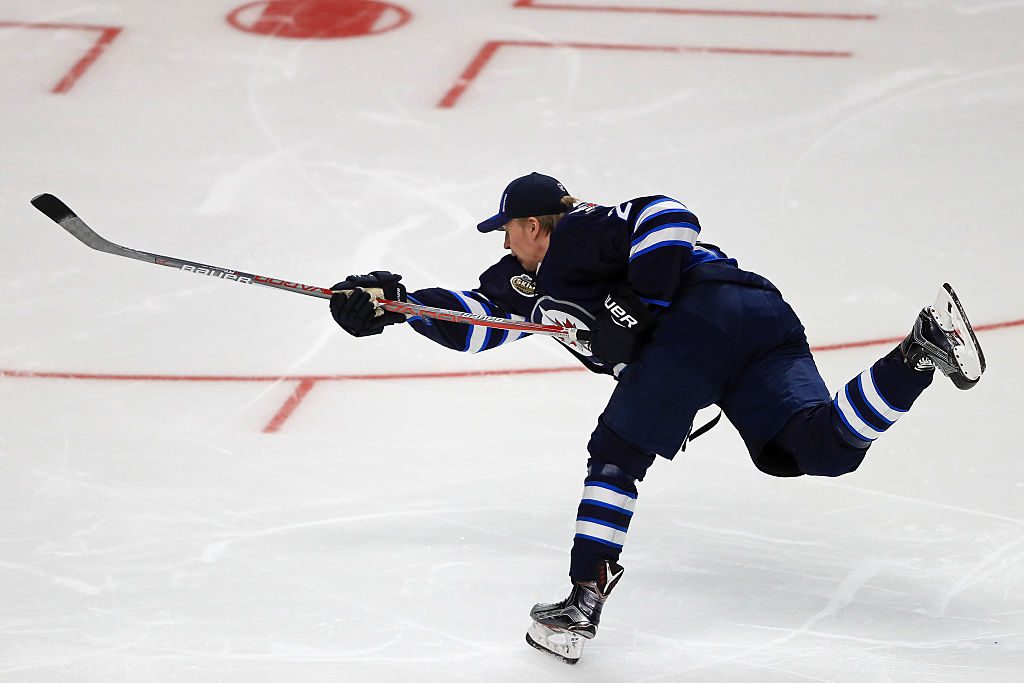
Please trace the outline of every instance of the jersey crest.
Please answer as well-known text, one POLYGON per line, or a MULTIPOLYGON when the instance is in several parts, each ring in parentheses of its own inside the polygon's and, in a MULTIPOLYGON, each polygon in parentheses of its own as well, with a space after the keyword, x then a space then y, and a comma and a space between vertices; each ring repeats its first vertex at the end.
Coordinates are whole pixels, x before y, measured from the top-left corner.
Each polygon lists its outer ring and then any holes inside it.
POLYGON ((532 297, 536 295, 536 284, 532 278, 526 274, 520 274, 510 278, 510 284, 514 291, 526 297, 532 297))
MULTIPOLYGON (((546 324, 554 324, 585 331, 590 331, 594 324, 594 316, 578 305, 571 302, 558 300, 548 296, 542 296, 535 304, 531 316, 531 321, 546 324)), ((582 342, 568 342, 561 339, 556 339, 583 358, 591 359, 594 363, 601 363, 593 355, 588 343, 582 342)))

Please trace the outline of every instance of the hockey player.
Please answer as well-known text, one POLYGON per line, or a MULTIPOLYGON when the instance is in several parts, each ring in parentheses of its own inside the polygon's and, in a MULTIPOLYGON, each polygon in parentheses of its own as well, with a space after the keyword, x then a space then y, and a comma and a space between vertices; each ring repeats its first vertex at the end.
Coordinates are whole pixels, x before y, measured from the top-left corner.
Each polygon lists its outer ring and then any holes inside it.
POLYGON ((920 311, 907 338, 831 395, 814 364, 801 322, 771 281, 742 269, 718 247, 698 241, 701 229, 697 216, 681 202, 662 194, 635 198, 612 207, 577 201, 553 177, 533 173, 513 180, 502 194, 499 213, 477 225, 480 232, 503 231, 506 256, 482 273, 479 286, 473 290, 422 289, 407 293, 399 275, 384 271, 349 277, 332 289, 354 291, 333 296, 329 307, 338 325, 354 336, 378 335, 386 326, 407 321, 417 332, 446 347, 474 354, 518 340, 523 334, 384 312, 376 307, 368 290, 384 298, 544 324, 563 323, 593 332, 590 344, 570 343, 567 349, 592 371, 612 375, 618 382, 591 436, 583 494, 579 504, 569 570, 571 589, 565 600, 533 607, 527 642, 572 664, 578 660, 584 640, 595 637, 604 603, 624 573, 618 561, 637 499, 637 486, 658 455, 671 460, 687 440, 696 411, 716 403, 740 433, 756 468, 772 476, 839 476, 856 470, 872 443, 898 420, 930 384, 936 367, 960 389, 973 388, 986 368, 982 351, 953 289, 945 284, 934 304, 920 311))

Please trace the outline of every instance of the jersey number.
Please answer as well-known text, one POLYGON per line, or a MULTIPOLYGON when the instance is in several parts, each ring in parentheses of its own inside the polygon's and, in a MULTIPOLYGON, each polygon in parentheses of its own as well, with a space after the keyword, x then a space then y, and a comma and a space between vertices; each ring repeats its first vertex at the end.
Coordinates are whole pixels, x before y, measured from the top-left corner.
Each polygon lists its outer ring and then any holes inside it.
MULTIPOLYGON (((627 202, 617 206, 614 210, 617 216, 623 220, 627 220, 628 215, 631 209, 632 202, 627 202)), ((611 215, 610 211, 608 215, 611 215)))

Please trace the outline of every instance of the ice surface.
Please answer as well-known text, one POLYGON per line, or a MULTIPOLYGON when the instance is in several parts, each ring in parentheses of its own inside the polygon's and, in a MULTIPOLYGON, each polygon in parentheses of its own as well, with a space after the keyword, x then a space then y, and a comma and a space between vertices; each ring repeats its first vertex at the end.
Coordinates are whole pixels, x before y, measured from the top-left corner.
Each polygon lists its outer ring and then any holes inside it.
MULTIPOLYGON (((510 178, 535 169, 556 175, 578 196, 605 203, 659 191, 684 199, 701 217, 705 236, 776 282, 801 314, 813 345, 828 345, 901 336, 945 280, 954 283, 976 327, 1021 322, 1024 242, 1019 201, 1024 153, 1024 5, 1012 2, 732 2, 620 1, 619 8, 745 10, 738 16, 516 8, 511 0, 405 3, 413 18, 392 32, 333 40, 278 39, 237 31, 225 21, 233 2, 0 2, 0 372, 0 681, 632 680, 637 681, 1018 681, 1024 674, 1024 486, 1021 325, 980 332, 990 369, 980 386, 966 394, 941 381, 872 450, 859 472, 837 479, 776 480, 756 472, 731 426, 716 428, 673 463, 659 462, 645 480, 622 562, 628 571, 575 669, 531 651, 522 640, 532 602, 562 598, 587 439, 612 385, 579 371, 508 375, 509 370, 570 368, 572 360, 555 342, 537 338, 473 358, 447 351, 402 328, 359 341, 337 331, 322 301, 191 276, 89 251, 31 208, 30 197, 52 191, 108 239, 141 249, 325 286, 353 272, 389 267, 412 286, 474 287, 479 272, 501 255, 500 237, 475 233, 510 178), (488 41, 520 42, 498 48, 450 108, 438 106, 488 41), (122 29, 62 95, 51 92, 96 45, 104 27, 122 29), (868 14, 868 19, 758 16, 750 11, 868 14)), ((833 388, 863 369, 888 347, 873 345, 818 353, 818 365, 833 388)))

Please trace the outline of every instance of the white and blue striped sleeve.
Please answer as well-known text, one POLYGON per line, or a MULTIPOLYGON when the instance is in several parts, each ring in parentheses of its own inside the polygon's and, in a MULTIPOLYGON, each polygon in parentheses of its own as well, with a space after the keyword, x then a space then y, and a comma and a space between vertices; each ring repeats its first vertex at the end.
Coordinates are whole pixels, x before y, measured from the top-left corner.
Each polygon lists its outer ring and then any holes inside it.
MULTIPOLYGON (((417 317, 412 317, 408 321, 415 331, 448 348, 469 353, 476 353, 495 348, 529 335, 523 332, 491 328, 482 326, 417 317)), ((439 308, 519 321, 524 321, 525 317, 508 311, 476 290, 460 290, 437 288, 429 288, 410 293, 408 297, 411 302, 439 308)))
MULTIPOLYGON (((440 288, 430 288, 410 292, 408 296, 410 301, 428 306, 524 322, 537 297, 522 284, 524 277, 529 280, 514 257, 508 255, 481 275, 479 287, 472 290, 460 290, 440 288), (520 283, 518 290, 514 283, 520 283)), ((450 349, 471 353, 489 350, 526 337, 528 333, 414 317, 408 321, 415 331, 450 349)))
POLYGON ((630 236, 628 258, 628 269, 630 286, 644 302, 657 307, 666 307, 670 305, 683 272, 689 264, 700 232, 700 225, 696 216, 680 201, 664 196, 655 196, 635 200, 629 216, 630 236))

